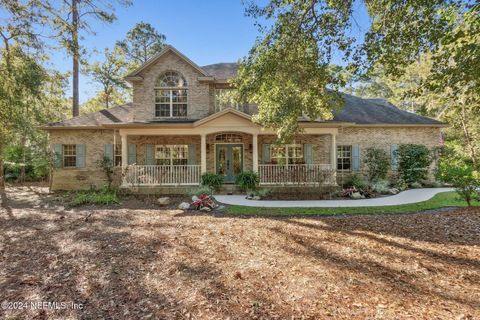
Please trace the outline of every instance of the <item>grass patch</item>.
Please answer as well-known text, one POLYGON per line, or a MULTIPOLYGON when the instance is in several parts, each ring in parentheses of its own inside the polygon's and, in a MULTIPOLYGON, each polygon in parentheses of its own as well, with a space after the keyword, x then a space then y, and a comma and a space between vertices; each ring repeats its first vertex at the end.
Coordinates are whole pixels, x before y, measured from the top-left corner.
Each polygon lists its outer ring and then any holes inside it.
POLYGON ((105 189, 100 190, 79 191, 73 194, 71 202, 71 206, 78 206, 88 204, 108 205, 112 204, 116 204, 120 202, 120 199, 116 191, 105 189))
MULTIPOLYGON (((426 201, 417 203, 400 205, 373 207, 356 207, 334 208, 265 208, 259 207, 235 206, 229 206, 227 210, 227 214, 240 215, 276 216, 303 215, 334 215, 349 214, 353 215, 366 214, 386 214, 416 212, 441 208, 444 207, 463 207, 468 206, 466 202, 460 198, 456 192, 444 192, 436 195, 432 198, 426 201)), ((480 201, 473 201, 471 205, 480 206, 480 201)), ((353 199, 351 204, 354 204, 353 199)))

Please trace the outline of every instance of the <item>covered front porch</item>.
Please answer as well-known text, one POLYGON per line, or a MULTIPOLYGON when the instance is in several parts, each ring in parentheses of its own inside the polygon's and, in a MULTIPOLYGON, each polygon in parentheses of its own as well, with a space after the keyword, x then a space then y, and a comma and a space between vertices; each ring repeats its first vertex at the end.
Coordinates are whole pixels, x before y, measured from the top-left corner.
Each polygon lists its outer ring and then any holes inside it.
POLYGON ((276 138, 273 132, 265 130, 255 124, 242 113, 233 110, 189 124, 169 124, 142 126, 125 126, 118 128, 121 139, 122 181, 123 188, 162 186, 167 187, 196 186, 200 184, 202 174, 207 172, 223 175, 225 184, 233 184, 237 175, 246 170, 252 170, 259 175, 261 185, 269 186, 320 185, 329 185, 336 184, 336 152, 335 138, 339 128, 332 126, 313 126, 304 128, 304 132, 289 145, 279 145, 275 143, 276 138))

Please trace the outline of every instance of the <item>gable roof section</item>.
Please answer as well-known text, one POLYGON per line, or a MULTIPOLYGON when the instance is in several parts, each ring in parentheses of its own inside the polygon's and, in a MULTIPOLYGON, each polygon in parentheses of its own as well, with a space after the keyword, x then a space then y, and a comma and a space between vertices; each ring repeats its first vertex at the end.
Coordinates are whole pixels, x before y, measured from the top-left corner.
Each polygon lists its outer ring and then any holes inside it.
POLYGON ((103 109, 99 111, 86 114, 75 117, 65 120, 53 123, 48 124, 45 128, 84 128, 99 127, 105 124, 111 124, 127 122, 131 122, 133 119, 133 105, 130 103, 123 105, 114 107, 107 109, 103 109))
POLYGON ((199 120, 194 123, 194 126, 199 126, 216 119, 228 114, 232 114, 239 117, 247 120, 250 121, 252 120, 252 117, 249 115, 240 111, 231 108, 227 108, 219 112, 217 112, 205 118, 199 120))
POLYGON ((133 79, 139 75, 139 73, 146 69, 160 59, 164 55, 168 52, 172 52, 181 58, 185 61, 200 73, 204 76, 209 76, 209 74, 199 66, 171 45, 166 45, 162 50, 152 57, 138 68, 126 76, 125 79, 133 79))

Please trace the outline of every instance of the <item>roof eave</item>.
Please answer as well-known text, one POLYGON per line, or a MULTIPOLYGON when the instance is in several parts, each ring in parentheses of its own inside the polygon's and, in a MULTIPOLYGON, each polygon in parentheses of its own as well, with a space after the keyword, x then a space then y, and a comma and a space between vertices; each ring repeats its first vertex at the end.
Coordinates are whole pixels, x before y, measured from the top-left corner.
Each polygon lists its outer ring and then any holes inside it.
POLYGON ((87 129, 89 130, 94 129, 102 129, 103 127, 103 125, 100 125, 96 126, 41 126, 37 128, 45 131, 56 130, 65 130, 76 129, 74 130, 87 129))
POLYGON ((165 48, 155 55, 153 56, 138 68, 130 73, 124 78, 127 79, 138 76, 139 73, 147 68, 155 62, 162 56, 168 52, 171 51, 173 52, 183 59, 195 69, 204 76, 211 76, 208 73, 195 63, 171 45, 166 45, 165 48))
POLYGON ((428 124, 412 124, 388 123, 352 123, 354 124, 351 126, 357 127, 433 127, 444 128, 449 127, 449 125, 445 123, 441 123, 435 124, 436 123, 428 124))

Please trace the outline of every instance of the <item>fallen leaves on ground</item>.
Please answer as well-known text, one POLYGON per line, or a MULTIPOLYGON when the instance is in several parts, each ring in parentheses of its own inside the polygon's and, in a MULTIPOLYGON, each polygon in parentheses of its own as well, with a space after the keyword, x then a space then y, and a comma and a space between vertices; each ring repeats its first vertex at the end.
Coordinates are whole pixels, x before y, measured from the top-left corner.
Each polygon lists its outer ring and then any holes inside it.
POLYGON ((56 195, 48 194, 46 189, 35 187, 7 188, 7 194, 3 194, 0 215, 0 301, 30 301, 71 302, 84 304, 82 310, 0 310, 0 316, 34 319, 94 319, 98 318, 129 319, 351 319, 480 319, 480 208, 460 209, 445 212, 420 214, 309 218, 247 218, 204 215, 172 209, 157 209, 130 202, 128 206, 65 209, 56 195))

